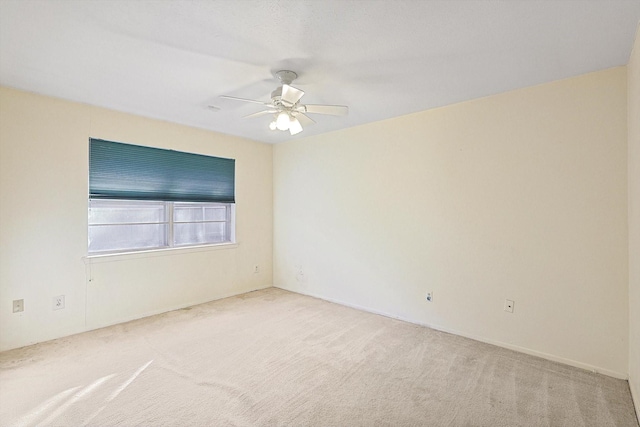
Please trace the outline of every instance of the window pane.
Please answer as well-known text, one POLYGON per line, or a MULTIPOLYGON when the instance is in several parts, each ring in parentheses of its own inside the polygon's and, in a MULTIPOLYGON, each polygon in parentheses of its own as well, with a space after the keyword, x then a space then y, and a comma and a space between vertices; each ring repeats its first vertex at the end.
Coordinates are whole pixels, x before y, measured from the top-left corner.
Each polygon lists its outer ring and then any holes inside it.
POLYGON ((182 223, 174 224, 174 244, 177 245, 195 244, 216 243, 220 243, 229 241, 226 231, 227 227, 227 223, 221 222, 223 223, 182 223))
POLYGON ((218 204, 196 203, 191 204, 183 203, 174 203, 174 221, 179 222, 213 221, 226 221, 227 217, 227 209, 228 205, 224 204, 218 204))
POLYGON ((89 224, 107 224, 130 223, 149 223, 166 222, 166 211, 164 202, 145 202, 125 201, 91 200, 89 208, 89 224))
POLYGON ((89 226, 89 252, 141 249, 157 248, 166 246, 167 224, 136 224, 132 225, 89 226))

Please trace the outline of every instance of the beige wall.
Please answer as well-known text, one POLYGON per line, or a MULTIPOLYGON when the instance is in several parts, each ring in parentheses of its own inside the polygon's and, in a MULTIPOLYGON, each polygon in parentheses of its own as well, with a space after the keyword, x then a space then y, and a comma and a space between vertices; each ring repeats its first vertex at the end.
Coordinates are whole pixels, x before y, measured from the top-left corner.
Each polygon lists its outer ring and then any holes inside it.
POLYGON ((613 69, 274 146, 274 285, 397 317, 624 378, 628 371, 628 303, 626 67, 613 69), (516 300, 513 315, 502 310, 505 298, 516 300), (425 292, 434 291, 434 302, 426 303, 425 292))
POLYGON ((0 308, 0 350, 9 349, 143 316, 199 303, 272 285, 272 146, 210 132, 9 89, 0 88, 0 308), (89 137, 153 146, 236 159, 236 232, 238 244, 235 248, 202 251, 184 250, 152 255, 141 255, 86 261, 87 240, 88 142, 89 137), (52 298, 57 295, 66 295, 66 309, 52 311, 52 298), (24 313, 12 314, 13 299, 25 299, 24 313), (254 265, 259 265, 260 272, 254 275, 254 265))
POLYGON ((628 66, 628 186, 629 244, 629 323, 630 327, 629 336, 629 383, 638 413, 640 413, 640 26, 636 36, 634 48, 628 66))
POLYGON ((0 351, 272 285, 329 299, 621 377, 628 374, 636 402, 639 394, 640 226, 636 207, 640 204, 640 141, 639 48, 638 40, 628 68, 618 68, 315 137, 273 146, 0 87, 0 307, 0 351), (192 250, 86 261, 88 137, 237 158, 237 248, 202 251, 192 250), (25 298, 25 313, 11 314, 11 300, 25 298), (66 309, 52 311, 52 297, 65 294, 66 309), (505 297, 516 301, 514 314, 502 310, 505 297), (424 302, 426 291, 434 291, 434 303, 424 302), (629 230, 627 235, 627 158, 629 230), (260 265, 260 274, 253 274, 253 265, 260 265))

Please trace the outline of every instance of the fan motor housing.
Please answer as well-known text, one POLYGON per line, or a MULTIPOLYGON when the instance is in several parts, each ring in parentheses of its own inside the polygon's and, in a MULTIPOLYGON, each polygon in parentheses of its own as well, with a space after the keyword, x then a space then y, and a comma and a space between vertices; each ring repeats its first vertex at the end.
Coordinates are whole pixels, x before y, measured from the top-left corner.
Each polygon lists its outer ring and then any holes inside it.
POLYGON ((280 102, 282 94, 282 86, 280 86, 274 90, 271 94, 271 98, 274 103, 279 102, 280 102))

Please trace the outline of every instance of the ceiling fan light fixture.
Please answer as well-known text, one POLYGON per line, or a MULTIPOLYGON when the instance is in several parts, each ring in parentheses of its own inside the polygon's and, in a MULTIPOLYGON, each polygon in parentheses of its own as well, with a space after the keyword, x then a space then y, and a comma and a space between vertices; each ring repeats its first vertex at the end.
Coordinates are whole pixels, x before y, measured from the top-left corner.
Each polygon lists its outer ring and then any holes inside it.
POLYGON ((232 96, 222 95, 220 97, 226 99, 262 105, 263 110, 245 116, 245 118, 252 118, 261 117, 265 115, 270 115, 274 118, 269 124, 269 129, 284 131, 288 130, 292 136, 302 132, 303 128, 315 124, 314 120, 307 116, 307 113, 340 116, 347 116, 349 107, 341 105, 309 104, 301 104, 300 102, 305 93, 303 90, 291 86, 292 82, 299 76, 294 72, 289 70, 281 70, 275 73, 275 77, 280 81, 281 85, 271 92, 271 99, 267 102, 261 100, 240 98, 232 96))
POLYGON ((290 135, 294 135, 301 132, 303 129, 301 124, 296 117, 292 117, 290 121, 289 127, 290 135))
POLYGON ((276 125, 277 129, 284 131, 289 129, 290 123, 290 119, 289 114, 283 111, 278 114, 276 118, 276 125))

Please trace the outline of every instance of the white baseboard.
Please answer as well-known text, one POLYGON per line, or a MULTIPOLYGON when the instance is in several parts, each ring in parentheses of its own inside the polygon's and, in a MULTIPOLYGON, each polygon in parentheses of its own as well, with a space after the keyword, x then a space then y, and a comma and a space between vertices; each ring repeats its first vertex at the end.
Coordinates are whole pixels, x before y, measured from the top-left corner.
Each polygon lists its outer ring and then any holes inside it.
POLYGON ((202 304, 209 302, 231 297, 272 287, 272 285, 265 286, 226 293, 221 294, 209 300, 203 301, 193 301, 173 307, 159 309, 132 316, 123 317, 105 322, 99 322, 90 325, 84 324, 84 326, 75 328, 62 334, 55 334, 41 340, 33 340, 14 346, 9 346, 0 348, 0 352, 8 351, 62 338, 79 334, 140 319, 189 307, 202 304))
POLYGON ((158 309, 159 310, 154 310, 130 317, 119 318, 115 320, 103 323, 100 323, 89 326, 80 333, 103 328, 136 320, 152 316, 195 306, 202 304, 252 292, 273 287, 272 285, 265 286, 220 294, 214 298, 203 301, 193 301, 178 305, 174 307, 158 309))
MULTIPOLYGON (((274 287, 288 291, 305 295, 375 314, 430 328, 436 330, 472 339, 478 341, 494 345, 556 362, 602 374, 619 379, 628 380, 628 374, 603 368, 566 358, 511 344, 486 338, 478 335, 467 333, 438 325, 421 322, 399 316, 389 313, 354 304, 312 293, 306 293, 274 285, 274 287)), ((635 401, 637 409, 638 408, 637 401, 635 401)))

